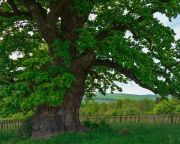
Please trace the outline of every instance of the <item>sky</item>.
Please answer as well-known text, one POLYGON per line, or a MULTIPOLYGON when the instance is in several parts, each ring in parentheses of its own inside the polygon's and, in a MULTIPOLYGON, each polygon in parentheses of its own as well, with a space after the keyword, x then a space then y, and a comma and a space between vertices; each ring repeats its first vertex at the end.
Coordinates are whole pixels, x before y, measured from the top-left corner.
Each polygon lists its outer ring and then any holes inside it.
MULTIPOLYGON (((176 39, 180 39, 180 15, 176 18, 174 19, 170 22, 168 18, 166 16, 159 13, 157 13, 153 16, 159 19, 161 23, 162 23, 166 26, 168 26, 172 28, 172 30, 173 28, 176 34, 176 39)), ((120 86, 121 86, 123 90, 122 93, 135 94, 144 95, 148 94, 152 94, 154 93, 150 91, 139 86, 133 82, 129 82, 128 84, 120 84, 120 86)))

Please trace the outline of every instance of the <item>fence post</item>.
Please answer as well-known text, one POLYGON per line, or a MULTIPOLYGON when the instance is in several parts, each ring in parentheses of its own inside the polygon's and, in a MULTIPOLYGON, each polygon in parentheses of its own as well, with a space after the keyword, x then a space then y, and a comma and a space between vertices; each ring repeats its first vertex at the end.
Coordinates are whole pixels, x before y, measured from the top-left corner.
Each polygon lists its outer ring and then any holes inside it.
POLYGON ((175 122, 173 123, 177 124, 177 113, 175 117, 175 122))
POLYGON ((120 123, 122 123, 122 116, 119 116, 120 123))
POLYGON ((155 123, 155 115, 153 115, 153 123, 155 123))
POLYGON ((174 122, 173 119, 173 115, 171 115, 171 124, 175 123, 174 122))
POLYGON ((139 114, 138 117, 138 123, 141 123, 141 118, 139 114))
POLYGON ((4 129, 3 128, 3 124, 1 120, 0 122, 0 130, 4 129))

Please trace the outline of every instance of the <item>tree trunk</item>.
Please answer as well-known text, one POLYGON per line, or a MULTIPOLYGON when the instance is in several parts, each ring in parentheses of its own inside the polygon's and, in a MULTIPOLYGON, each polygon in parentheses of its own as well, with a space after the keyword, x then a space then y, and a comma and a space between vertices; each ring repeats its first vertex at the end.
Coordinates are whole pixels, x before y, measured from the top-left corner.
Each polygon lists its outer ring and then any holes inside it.
MULTIPOLYGON (((85 126, 81 124, 79 117, 79 111, 81 103, 82 100, 84 95, 85 89, 85 80, 92 63, 94 60, 94 54, 90 53, 89 53, 85 55, 84 55, 78 59, 73 61, 72 66, 69 70, 75 75, 76 79, 73 83, 71 88, 70 89, 66 91, 62 104, 56 107, 54 107, 47 105, 42 105, 37 108, 37 110, 35 114, 30 120, 26 122, 29 123, 28 129, 29 128, 30 128, 28 134, 33 138, 39 138, 48 137, 54 135, 58 133, 62 133, 66 131, 71 132, 75 132, 84 131, 88 130, 85 126)), ((20 130, 20 134, 24 134, 20 130)))
POLYGON ((36 113, 32 119, 31 122, 32 125, 30 134, 32 138, 36 138, 47 137, 54 135, 58 133, 65 132, 65 131, 72 132, 83 131, 88 130, 81 123, 79 117, 79 110, 84 93, 85 74, 83 74, 79 71, 76 75, 76 80, 73 85, 71 89, 65 94, 63 102, 59 107, 51 107, 47 105, 41 106, 38 109, 36 113))

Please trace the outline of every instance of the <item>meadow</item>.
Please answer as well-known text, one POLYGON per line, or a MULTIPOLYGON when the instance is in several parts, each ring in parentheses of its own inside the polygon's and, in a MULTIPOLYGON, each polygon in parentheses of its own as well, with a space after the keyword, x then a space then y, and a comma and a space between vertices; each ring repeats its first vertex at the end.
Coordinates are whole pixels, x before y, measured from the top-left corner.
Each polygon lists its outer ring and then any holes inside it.
POLYGON ((27 137, 21 138, 17 136, 16 131, 1 131, 0 134, 0 144, 180 144, 180 125, 171 125, 165 124, 167 125, 153 124, 114 124, 110 126, 104 123, 102 124, 98 124, 92 123, 88 124, 86 123, 88 126, 92 128, 92 130, 88 132, 84 133, 67 133, 58 135, 51 138, 46 139, 32 140, 27 137))
MULTIPOLYGON (((91 130, 85 133, 71 133, 59 134, 55 136, 50 138, 44 139, 33 140, 28 137, 19 137, 16 130, 0 130, 0 144, 180 144, 180 125, 176 124, 172 124, 152 123, 154 124, 146 123, 128 123, 128 121, 121 123, 114 122, 110 124, 106 124, 105 121, 99 121, 99 123, 95 122, 86 121, 83 123, 91 129, 91 130)), ((120 115, 127 115, 148 114, 152 114, 154 109, 161 110, 159 114, 172 114, 178 110, 180 101, 174 100, 158 102, 158 103, 154 100, 154 96, 125 95, 111 94, 113 95, 106 96, 98 95, 95 102, 82 104, 80 112, 81 116, 96 116, 109 115, 113 116, 120 115), (111 101, 107 99, 113 100, 111 101), (175 108, 175 104, 177 105, 175 108)), ((12 119, 20 118, 24 119, 22 114, 16 114, 12 119)))

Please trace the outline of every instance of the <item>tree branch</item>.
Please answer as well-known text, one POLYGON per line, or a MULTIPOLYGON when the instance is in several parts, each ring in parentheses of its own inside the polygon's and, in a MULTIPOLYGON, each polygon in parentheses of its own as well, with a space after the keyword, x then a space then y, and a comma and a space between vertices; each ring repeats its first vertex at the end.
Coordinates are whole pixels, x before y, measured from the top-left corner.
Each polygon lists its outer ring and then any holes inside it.
POLYGON ((114 69, 124 75, 129 78, 142 87, 150 90, 154 92, 155 93, 157 93, 157 90, 154 88, 150 87, 145 84, 136 76, 135 75, 132 71, 124 68, 120 65, 109 60, 101 60, 97 59, 94 63, 94 66, 100 66, 98 65, 108 67, 114 69))
POLYGON ((56 23, 58 18, 60 17, 61 18, 61 22, 60 33, 59 38, 63 41, 71 41, 70 52, 72 56, 72 57, 74 60, 77 56, 77 51, 75 42, 78 36, 77 32, 75 30, 78 28, 83 26, 87 20, 89 14, 82 14, 84 13, 79 14, 76 12, 72 4, 72 0, 57 0, 49 6, 50 10, 50 11, 47 16, 48 21, 49 25, 55 26, 56 23))
POLYGON ((17 6, 14 1, 15 0, 7 0, 8 3, 12 8, 15 14, 16 12, 18 15, 19 11, 19 10, 17 6))
POLYGON ((0 87, 3 85, 9 85, 10 83, 9 82, 5 82, 0 80, 0 87))
POLYGON ((50 12, 48 14, 48 22, 53 25, 55 24, 57 20, 62 14, 64 9, 68 6, 71 1, 72 0, 57 0, 57 1, 52 3, 49 8, 50 8, 50 12))
MULTIPOLYGON (((132 24, 131 23, 127 24, 122 24, 114 23, 112 27, 103 31, 102 31, 96 35, 97 40, 102 40, 106 37, 107 37, 110 32, 114 30, 117 31, 125 32, 126 30, 130 30, 134 35, 135 38, 136 36, 136 35, 133 31, 132 26, 131 28, 132 24)), ((134 18, 134 22, 139 23, 143 22, 145 20, 144 16, 140 16, 139 18, 135 19, 134 18)), ((158 11, 154 9, 152 9, 150 13, 152 15, 156 12, 158 11)), ((129 14, 131 14, 130 12, 129 14)))
POLYGON ((126 31, 124 30, 128 29, 128 27, 124 25, 116 24, 114 25, 109 29, 107 29, 98 33, 96 36, 97 41, 98 40, 102 40, 107 37, 110 32, 114 30, 119 31, 126 31))
POLYGON ((32 13, 32 15, 36 20, 38 24, 43 24, 44 21, 47 20, 47 13, 46 9, 43 8, 40 3, 35 0, 21 0, 21 1, 26 8, 32 13))
POLYGON ((52 44, 53 41, 57 38, 57 34, 56 30, 54 26, 49 24, 47 18, 47 10, 43 8, 43 7, 40 3, 35 0, 21 0, 21 1, 26 8, 30 11, 33 17, 36 22, 39 32, 41 33, 43 38, 45 39, 48 44, 52 44))
POLYGON ((23 11, 19 11, 18 7, 17 6, 14 2, 13 0, 7 0, 8 4, 12 7, 13 11, 14 12, 4 12, 0 10, 0 16, 2 17, 9 18, 17 16, 22 16, 31 17, 31 14, 28 12, 23 11))
MULTIPOLYGON (((8 78, 9 79, 5 79, 1 77, 0 80, 0 85, 7 85, 15 82, 13 81, 15 80, 8 78), (5 80, 2 80, 3 79, 5 80)), ((3 76, 1 73, 0 76, 3 76)), ((5 74, 4 76, 6 76, 5 74)))
POLYGON ((4 12, 0 11, 0 17, 11 18, 11 17, 20 16, 25 16, 30 17, 31 16, 30 13, 26 12, 21 12, 17 13, 13 12, 4 12))

